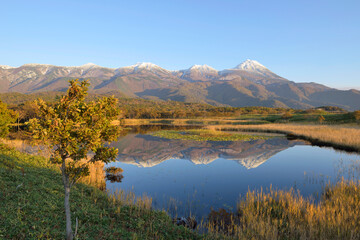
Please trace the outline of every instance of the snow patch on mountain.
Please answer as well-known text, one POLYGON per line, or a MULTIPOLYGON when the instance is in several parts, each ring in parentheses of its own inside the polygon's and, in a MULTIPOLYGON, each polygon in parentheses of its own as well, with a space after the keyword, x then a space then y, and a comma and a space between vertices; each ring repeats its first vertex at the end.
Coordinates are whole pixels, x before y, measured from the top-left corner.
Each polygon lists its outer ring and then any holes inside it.
POLYGON ((205 64, 203 65, 194 65, 189 68, 190 69, 180 70, 181 71, 187 73, 193 71, 198 71, 202 73, 213 72, 213 73, 217 73, 218 71, 212 67, 205 64))
POLYGON ((47 64, 42 64, 32 63, 28 63, 30 64, 25 64, 21 66, 24 67, 48 67, 53 66, 55 65, 47 64))
POLYGON ((152 72, 156 74, 166 73, 170 73, 171 71, 165 69, 155 64, 148 62, 140 62, 133 65, 124 67, 121 67, 115 70, 115 72, 118 76, 119 75, 130 72, 135 73, 143 71, 141 70, 146 70, 150 72, 152 72))
POLYGON ((14 67, 6 65, 0 65, 0 68, 5 69, 12 69, 17 67, 14 67))
POLYGON ((140 62, 130 66, 121 67, 118 69, 131 69, 135 71, 142 70, 140 69, 153 70, 165 70, 157 65, 149 62, 140 62))
POLYGON ((129 66, 130 68, 139 69, 145 69, 149 70, 158 69, 162 69, 162 68, 155 64, 148 62, 139 62, 139 63, 129 66))
POLYGON ((99 66, 93 63, 87 63, 78 67, 83 68, 88 68, 99 67, 99 66))

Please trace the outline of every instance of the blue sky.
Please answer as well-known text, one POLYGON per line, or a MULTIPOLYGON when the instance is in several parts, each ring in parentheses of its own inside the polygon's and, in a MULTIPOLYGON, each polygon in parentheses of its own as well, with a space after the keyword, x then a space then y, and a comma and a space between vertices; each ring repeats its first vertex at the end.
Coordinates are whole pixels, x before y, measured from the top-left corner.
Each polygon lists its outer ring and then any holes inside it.
POLYGON ((152 62, 168 69, 185 69, 194 64, 207 64, 219 70, 233 67, 247 59, 257 60, 274 72, 293 81, 300 82, 316 82, 339 88, 355 87, 360 89, 360 0, 350 1, 314 1, 268 1, 244 0, 232 1, 228 0, 216 1, 188 0, 146 1, 114 1, 108 0, 96 1, 88 0, 36 1, 12 1, 2 1, 0 9, 0 20, 2 29, 0 37, 0 65, 19 66, 26 63, 44 63, 67 66, 81 65, 90 62, 107 67, 117 67, 130 65, 139 62, 152 62))

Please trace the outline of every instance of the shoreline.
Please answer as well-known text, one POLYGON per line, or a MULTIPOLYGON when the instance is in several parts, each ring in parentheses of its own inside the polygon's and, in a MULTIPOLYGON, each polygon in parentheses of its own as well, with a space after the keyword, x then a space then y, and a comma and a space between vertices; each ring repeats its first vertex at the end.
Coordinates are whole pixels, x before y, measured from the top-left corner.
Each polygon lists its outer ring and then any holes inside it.
POLYGON ((264 132, 284 134, 289 138, 299 139, 308 141, 312 144, 321 147, 331 147, 338 150, 343 150, 343 151, 360 153, 360 129, 356 128, 343 127, 340 125, 306 125, 284 124, 265 124, 263 125, 257 125, 235 126, 228 125, 216 126, 207 126, 204 128, 225 131, 241 131, 264 132))

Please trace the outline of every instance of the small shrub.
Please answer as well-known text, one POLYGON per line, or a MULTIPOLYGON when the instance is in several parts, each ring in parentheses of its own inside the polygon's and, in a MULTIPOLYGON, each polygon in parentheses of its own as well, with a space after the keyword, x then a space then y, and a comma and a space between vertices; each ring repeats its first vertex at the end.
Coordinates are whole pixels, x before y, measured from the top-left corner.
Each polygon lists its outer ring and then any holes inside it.
POLYGON ((355 112, 354 110, 353 115, 356 121, 360 121, 360 110, 356 111, 355 112))
POLYGON ((320 115, 317 120, 318 120, 318 121, 320 124, 324 122, 325 120, 325 118, 321 115, 320 115))
POLYGON ((291 119, 293 116, 291 113, 287 112, 283 114, 281 118, 287 120, 291 119))
POLYGON ((105 169, 106 173, 109 174, 118 174, 123 172, 123 169, 122 168, 114 167, 109 167, 105 169))

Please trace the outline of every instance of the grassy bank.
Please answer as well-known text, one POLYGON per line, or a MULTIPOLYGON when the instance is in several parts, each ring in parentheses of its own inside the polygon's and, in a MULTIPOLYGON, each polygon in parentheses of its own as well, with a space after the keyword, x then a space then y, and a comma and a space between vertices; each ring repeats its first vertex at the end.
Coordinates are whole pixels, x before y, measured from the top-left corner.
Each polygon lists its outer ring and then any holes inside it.
POLYGON ((207 126, 207 128, 212 130, 233 131, 250 131, 263 132, 282 133, 294 136, 303 139, 307 140, 311 142, 316 145, 325 146, 330 146, 338 149, 350 151, 360 152, 360 128, 355 128, 339 126, 317 125, 306 125, 284 124, 265 124, 263 125, 257 125, 237 126, 229 125, 211 126, 207 126))
MULTIPOLYGON (((65 217, 63 203, 64 196, 61 175, 56 167, 49 165, 44 158, 21 153, 4 145, 0 145, 0 239, 64 239, 65 217)), ((76 217, 79 222, 78 235, 79 239, 200 239, 199 235, 187 229, 173 225, 171 218, 164 212, 150 210, 151 201, 147 198, 137 198, 133 195, 119 192, 117 197, 108 197, 106 193, 84 184, 76 184, 71 193, 71 207, 74 226, 76 217)))

